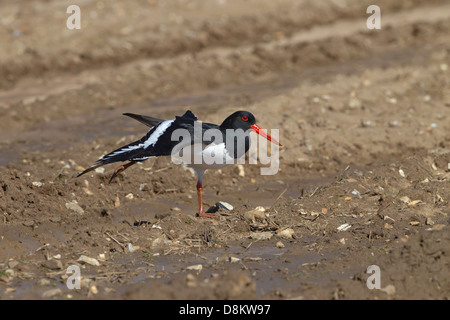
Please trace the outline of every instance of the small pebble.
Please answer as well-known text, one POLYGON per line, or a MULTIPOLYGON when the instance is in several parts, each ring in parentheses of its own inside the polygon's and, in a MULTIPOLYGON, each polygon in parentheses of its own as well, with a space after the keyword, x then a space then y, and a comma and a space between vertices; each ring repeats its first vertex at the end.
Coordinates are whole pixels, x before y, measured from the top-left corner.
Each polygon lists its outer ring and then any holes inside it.
POLYGON ((117 208, 120 207, 121 203, 120 204, 120 200, 118 196, 117 195, 114 202, 114 206, 117 208))
POLYGON ((6 269, 4 272, 5 275, 9 277, 14 277, 15 273, 14 270, 10 269, 6 269))
POLYGON ((58 296, 62 295, 62 290, 59 288, 55 289, 51 289, 44 292, 42 296, 45 299, 49 299, 58 296))
POLYGON ((249 220, 255 221, 255 219, 260 220, 264 220, 266 216, 265 215, 265 208, 261 206, 259 206, 254 209, 245 213, 244 212, 244 217, 249 220))
POLYGON ((51 270, 62 270, 63 268, 62 262, 59 260, 47 260, 49 261, 44 261, 42 264, 42 266, 51 270))
POLYGON ((245 175, 244 166, 240 164, 238 166, 237 164, 238 171, 238 175, 241 177, 245 177, 245 175))
POLYGON ((399 199, 399 200, 407 204, 411 202, 410 198, 408 196, 404 196, 399 199))
POLYGON ((414 201, 410 201, 408 204, 409 207, 413 207, 418 204, 423 202, 420 200, 413 200, 414 201))
POLYGON ((196 264, 198 265, 193 265, 186 267, 186 270, 198 271, 198 272, 202 271, 203 267, 202 264, 196 264))
POLYGON ((252 232, 249 237, 250 239, 259 240, 268 240, 272 238, 273 234, 270 232, 252 232))
POLYGON ((74 200, 65 204, 66 208, 73 211, 78 214, 83 215, 84 213, 84 209, 82 208, 81 207, 76 200, 74 200))
POLYGON ((94 295, 98 294, 98 290, 96 286, 94 285, 90 287, 88 294, 88 296, 93 295, 94 295))
POLYGON ((83 262, 94 266, 100 266, 100 264, 98 260, 94 258, 89 257, 84 255, 81 255, 77 261, 83 262))
POLYGON ((58 223, 61 222, 61 217, 57 216, 49 218, 50 221, 54 223, 58 223))
POLYGON ((287 239, 291 239, 295 238, 295 234, 293 229, 289 228, 287 228, 276 234, 277 237, 279 237, 287 239))
POLYGON ((95 194, 86 187, 84 187, 83 190, 87 195, 93 195, 95 194))
POLYGON ((32 220, 25 220, 27 221, 23 222, 23 225, 27 227, 33 227, 34 223, 34 221, 32 220))
POLYGON ((395 98, 388 98, 387 101, 388 103, 395 104, 397 103, 397 99, 395 98))
POLYGON ((374 124, 369 120, 362 120, 361 122, 361 126, 364 127, 370 127, 374 124))
POLYGON ((436 223, 429 217, 427 217, 426 221, 426 225, 433 225, 436 223))
POLYGON ((392 295, 396 293, 395 292, 396 290, 394 285, 390 284, 385 287, 380 289, 380 291, 387 293, 388 295, 392 295))
POLYGON ((96 168, 95 171, 96 173, 103 174, 105 172, 105 168, 101 167, 100 168, 96 168))
POLYGON ((351 98, 349 101, 348 105, 351 109, 360 108, 362 105, 361 100, 360 100, 357 98, 351 98))
POLYGON ((388 122, 389 127, 397 127, 401 124, 397 121, 392 121, 388 122))
POLYGON ((41 286, 46 286, 50 285, 50 280, 43 278, 44 279, 40 279, 38 282, 38 285, 41 286))

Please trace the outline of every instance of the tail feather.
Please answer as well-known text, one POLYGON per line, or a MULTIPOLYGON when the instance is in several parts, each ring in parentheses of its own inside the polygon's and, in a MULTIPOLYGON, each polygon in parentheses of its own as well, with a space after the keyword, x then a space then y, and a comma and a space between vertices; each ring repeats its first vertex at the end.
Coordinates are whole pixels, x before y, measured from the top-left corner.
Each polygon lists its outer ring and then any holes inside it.
POLYGON ((113 163, 121 161, 129 161, 140 162, 152 157, 151 155, 148 155, 148 150, 147 152, 142 148, 142 144, 140 140, 139 140, 119 148, 105 155, 101 158, 96 161, 93 165, 82 172, 76 177, 78 177, 95 169, 102 166, 113 163))
POLYGON ((99 167, 103 165, 104 164, 97 164, 97 163, 92 166, 88 168, 76 176, 79 177, 93 170, 94 170, 99 167))
POLYGON ((156 126, 160 123, 164 121, 164 120, 161 119, 148 116, 141 115, 129 113, 125 113, 122 115, 125 115, 134 119, 148 126, 148 127, 152 127, 156 126))

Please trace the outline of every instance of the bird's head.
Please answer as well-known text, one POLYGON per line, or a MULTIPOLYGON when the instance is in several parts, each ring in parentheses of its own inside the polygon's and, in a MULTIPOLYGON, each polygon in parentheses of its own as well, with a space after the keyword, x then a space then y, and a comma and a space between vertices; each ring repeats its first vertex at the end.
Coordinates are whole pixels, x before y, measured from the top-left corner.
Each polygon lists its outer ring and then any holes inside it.
POLYGON ((223 129, 231 129, 235 130, 237 129, 241 129, 245 131, 250 130, 250 129, 264 137, 270 141, 280 146, 282 146, 277 140, 273 138, 263 130, 256 124, 256 120, 253 114, 247 111, 237 111, 226 118, 223 122, 220 127, 223 129))

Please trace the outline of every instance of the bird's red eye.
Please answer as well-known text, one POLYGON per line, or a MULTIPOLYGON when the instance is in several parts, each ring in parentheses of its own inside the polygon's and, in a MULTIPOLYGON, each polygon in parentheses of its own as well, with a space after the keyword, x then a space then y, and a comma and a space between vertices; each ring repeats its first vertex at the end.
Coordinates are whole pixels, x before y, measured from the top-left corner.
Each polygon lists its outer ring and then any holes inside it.
POLYGON ((242 120, 244 121, 248 121, 248 117, 246 116, 242 116, 242 120))

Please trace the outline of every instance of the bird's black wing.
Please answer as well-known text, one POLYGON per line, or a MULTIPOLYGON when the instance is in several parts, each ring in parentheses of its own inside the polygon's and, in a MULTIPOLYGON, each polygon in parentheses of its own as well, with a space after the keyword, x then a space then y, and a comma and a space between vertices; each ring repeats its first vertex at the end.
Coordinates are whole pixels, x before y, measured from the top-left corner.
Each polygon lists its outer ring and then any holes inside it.
MULTIPOLYGON (((163 119, 155 118, 150 116, 134 114, 132 113, 124 113, 123 115, 130 117, 150 127, 153 127, 164 121, 163 119)), ((186 111, 184 115, 180 117, 176 115, 176 118, 188 119, 197 120, 197 117, 189 110, 187 111, 186 111)))
POLYGON ((126 113, 122 114, 125 115, 134 119, 148 126, 149 127, 153 127, 165 120, 157 118, 156 118, 148 116, 135 114, 131 113, 126 113))
POLYGON ((140 139, 129 144, 121 147, 107 154, 98 160, 90 167, 77 176, 80 176, 101 166, 112 163, 122 161, 128 161, 141 162, 153 157, 170 155, 173 149, 180 141, 178 140, 172 140, 172 134, 177 129, 185 129, 190 138, 183 141, 185 145, 189 145, 194 137, 191 133, 193 133, 194 124, 197 119, 191 111, 187 111, 182 117, 177 116, 175 120, 168 121, 147 116, 139 115, 128 113, 123 114, 133 118, 151 127, 147 134, 140 139))

